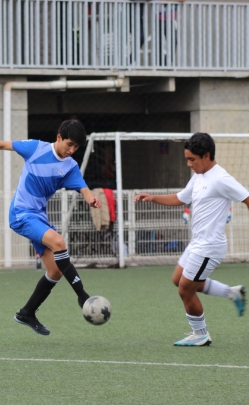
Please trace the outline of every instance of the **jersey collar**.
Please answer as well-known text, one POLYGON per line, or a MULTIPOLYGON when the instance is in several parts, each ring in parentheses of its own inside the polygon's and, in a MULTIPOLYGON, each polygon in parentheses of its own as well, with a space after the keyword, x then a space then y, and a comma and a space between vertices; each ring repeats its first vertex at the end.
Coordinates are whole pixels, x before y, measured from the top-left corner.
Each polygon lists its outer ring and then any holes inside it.
POLYGON ((68 157, 64 158, 60 158, 56 152, 54 147, 54 143, 51 144, 52 148, 52 151, 55 157, 60 161, 65 161, 67 158, 68 157))

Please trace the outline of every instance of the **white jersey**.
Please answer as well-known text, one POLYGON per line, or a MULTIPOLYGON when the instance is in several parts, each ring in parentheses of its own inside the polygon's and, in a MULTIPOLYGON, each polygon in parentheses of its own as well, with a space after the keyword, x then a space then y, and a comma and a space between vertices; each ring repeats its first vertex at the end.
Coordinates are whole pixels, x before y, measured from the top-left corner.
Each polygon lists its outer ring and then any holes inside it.
POLYGON ((216 258, 224 258, 227 250, 227 242, 225 232, 225 226, 229 209, 232 201, 240 202, 244 200, 249 196, 249 192, 220 166, 216 163, 215 166, 204 174, 194 174, 184 189, 177 194, 178 199, 184 203, 188 204, 192 203, 192 238, 188 248, 194 253, 203 257, 216 258))

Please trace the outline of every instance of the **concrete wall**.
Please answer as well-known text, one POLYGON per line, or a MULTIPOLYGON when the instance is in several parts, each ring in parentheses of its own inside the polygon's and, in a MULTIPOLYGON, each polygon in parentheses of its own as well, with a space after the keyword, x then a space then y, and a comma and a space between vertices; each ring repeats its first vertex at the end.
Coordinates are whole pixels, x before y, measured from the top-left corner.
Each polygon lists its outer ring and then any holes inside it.
MULTIPOLYGON (((221 139, 215 138, 216 146, 216 161, 249 190, 249 139, 225 138, 221 139)), ((249 228, 249 216, 247 207, 242 203, 233 203, 232 216, 232 220, 226 227, 228 241, 229 253, 230 257, 234 258, 233 252, 248 252, 249 228)), ((246 254, 241 256, 241 260, 248 260, 246 254)))
POLYGON ((213 133, 249 133, 249 79, 242 79, 238 80, 232 79, 227 80, 225 79, 200 79, 195 87, 193 96, 195 103, 191 112, 191 132, 202 131, 213 133))
POLYGON ((165 124, 163 115, 160 119, 156 131, 168 131, 183 132, 188 130, 185 124, 181 124, 181 119, 179 114, 175 121, 172 113, 181 113, 186 112, 190 114, 190 132, 202 131, 214 133, 249 133, 249 79, 223 79, 201 78, 194 78, 190 79, 177 79, 175 92, 147 93, 139 94, 131 92, 127 93, 111 93, 98 91, 94 93, 88 91, 46 92, 40 92, 34 91, 29 93, 29 114, 38 116, 45 114, 56 116, 64 114, 121 114, 130 115, 125 131, 132 131, 135 124, 131 118, 140 113, 148 123, 146 131, 152 131, 153 114, 164 114, 171 113, 170 118, 165 115, 165 124), (170 120, 172 124, 171 129, 166 128, 170 120))
MULTIPOLYGON (((28 114, 27 91, 21 91, 12 91, 11 101, 12 105, 11 114, 11 139, 16 140, 27 139, 28 129, 28 114)), ((22 237, 12 232, 12 242, 11 246, 13 259, 23 257, 24 260, 21 264, 19 260, 16 266, 28 264, 25 261, 29 254, 29 241, 21 240, 22 237)), ((11 190, 15 191, 23 166, 23 159, 15 152, 5 152, 11 154, 11 190)), ((4 151, 0 151, 1 166, 0 167, 0 198, 1 220, 1 224, 4 224, 3 216, 4 198, 3 187, 3 183, 5 171, 3 159, 4 151)), ((25 79, 16 77, 15 79, 6 77, 5 80, 0 79, 0 124, 2 129, 3 127, 3 86, 5 82, 16 80, 17 82, 25 79)), ((3 228, 0 234, 0 253, 1 257, 4 257, 4 244, 5 232, 3 228)), ((4 138, 3 130, 0 130, 0 141, 4 138)))
MULTIPOLYGON (((27 139, 28 129, 28 95, 26 90, 13 90, 11 96, 11 140, 18 140, 27 139)), ((16 188, 21 172, 23 165, 23 160, 20 156, 12 152, 8 152, 11 153, 12 166, 11 177, 12 181, 11 186, 13 191, 16 188)), ((3 129, 3 86, 5 82, 12 81, 22 81, 27 79, 17 77, 15 78, 11 77, 0 78, 0 124, 3 129)), ((3 176, 4 172, 3 163, 3 153, 4 152, 0 151, 2 164, 0 170, 0 191, 3 187, 3 176)), ((0 133, 0 139, 3 140, 4 135, 2 130, 0 133)))

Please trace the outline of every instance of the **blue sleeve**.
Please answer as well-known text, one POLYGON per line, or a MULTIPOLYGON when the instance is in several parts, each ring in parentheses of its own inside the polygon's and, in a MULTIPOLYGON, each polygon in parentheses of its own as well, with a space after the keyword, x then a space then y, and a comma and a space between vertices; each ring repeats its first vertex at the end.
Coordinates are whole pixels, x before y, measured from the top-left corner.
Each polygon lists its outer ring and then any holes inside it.
POLYGON ((12 146, 15 151, 19 154, 26 160, 28 160, 33 154, 37 148, 39 143, 39 140, 22 140, 20 141, 12 141, 12 146))
POLYGON ((70 189, 76 190, 78 191, 83 188, 87 188, 88 187, 84 180, 80 171, 78 165, 75 165, 68 173, 64 178, 63 181, 63 187, 70 189))

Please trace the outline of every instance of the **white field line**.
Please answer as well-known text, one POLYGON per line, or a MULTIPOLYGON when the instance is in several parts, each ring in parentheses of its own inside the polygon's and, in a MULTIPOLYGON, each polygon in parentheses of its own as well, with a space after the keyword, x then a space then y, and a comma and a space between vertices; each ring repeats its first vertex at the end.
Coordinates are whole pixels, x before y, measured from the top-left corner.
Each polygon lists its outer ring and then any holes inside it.
POLYGON ((46 358, 48 359, 34 358, 0 358, 0 361, 11 361, 16 362, 14 361, 33 362, 48 362, 75 363, 93 363, 102 364, 125 365, 151 366, 175 367, 200 367, 204 368, 209 367, 223 368, 234 369, 249 369, 249 366, 244 366, 216 364, 195 364, 173 363, 169 363, 161 362, 163 363, 151 362, 137 362, 113 361, 91 360, 87 360, 81 359, 83 360, 69 359, 52 359, 46 358))

